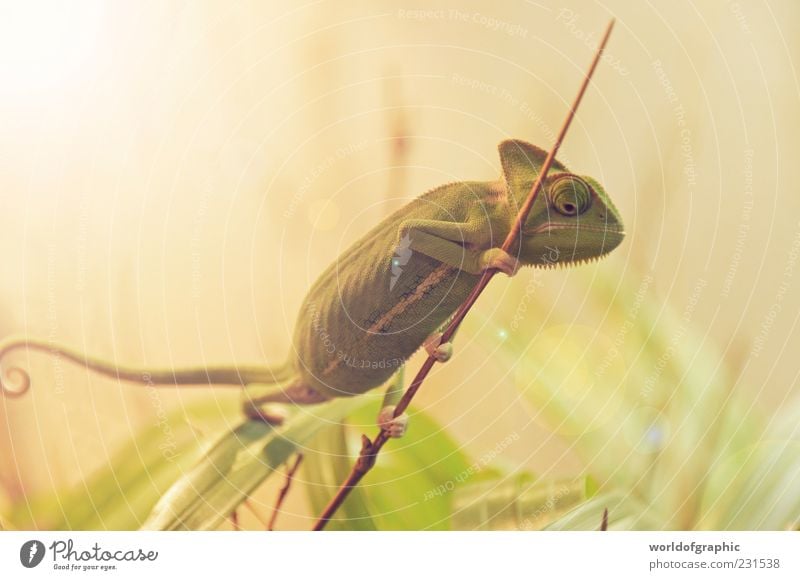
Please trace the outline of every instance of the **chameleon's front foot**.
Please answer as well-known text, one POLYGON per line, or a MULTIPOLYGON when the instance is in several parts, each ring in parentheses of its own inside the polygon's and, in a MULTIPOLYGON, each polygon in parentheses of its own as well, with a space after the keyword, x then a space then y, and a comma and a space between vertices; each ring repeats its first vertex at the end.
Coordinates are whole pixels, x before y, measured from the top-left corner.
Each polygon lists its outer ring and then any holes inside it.
POLYGON ((453 346, 451 342, 441 344, 442 333, 438 332, 431 335, 424 343, 424 347, 428 355, 431 356, 441 363, 446 362, 452 357, 453 351, 453 346))
POLYGON ((500 248, 491 248, 481 254, 480 265, 482 270, 492 269, 496 269, 512 277, 519 271, 521 264, 518 260, 500 248))
POLYGON ((378 416, 378 425, 381 429, 386 431, 391 438, 401 438, 406 432, 409 420, 408 414, 404 413, 397 417, 392 416, 397 406, 393 405, 389 405, 382 408, 378 416))

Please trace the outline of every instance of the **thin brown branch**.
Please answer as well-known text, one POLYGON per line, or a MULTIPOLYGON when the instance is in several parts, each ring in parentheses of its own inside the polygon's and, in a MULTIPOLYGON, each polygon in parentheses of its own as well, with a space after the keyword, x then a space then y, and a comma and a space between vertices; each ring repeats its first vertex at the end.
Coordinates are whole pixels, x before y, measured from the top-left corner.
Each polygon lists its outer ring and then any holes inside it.
POLYGON ((287 472, 285 482, 279 493, 267 528, 269 531, 273 531, 281 507, 291 487, 294 476, 300 465, 303 458, 303 454, 298 454, 295 461, 287 472))
MULTIPOLYGON (((609 23, 584 80, 561 128, 555 142, 544 163, 538 176, 517 216, 513 225, 502 246, 503 250, 508 251, 515 243, 559 149, 599 61, 614 25, 613 18, 609 23)), ((366 435, 362 435, 362 448, 350 474, 319 517, 312 530, 318 531, 323 529, 353 489, 373 466, 378 454, 389 438, 388 433, 382 429, 372 441, 366 435)), ((442 343, 449 342, 459 325, 497 271, 495 268, 485 271, 463 304, 459 307, 441 338, 442 343)), ((430 355, 423 364, 409 387, 397 405, 393 415, 397 417, 404 413, 437 360, 430 355)))
POLYGON ((604 508, 601 521, 600 531, 607 531, 608 529, 608 508, 604 508))

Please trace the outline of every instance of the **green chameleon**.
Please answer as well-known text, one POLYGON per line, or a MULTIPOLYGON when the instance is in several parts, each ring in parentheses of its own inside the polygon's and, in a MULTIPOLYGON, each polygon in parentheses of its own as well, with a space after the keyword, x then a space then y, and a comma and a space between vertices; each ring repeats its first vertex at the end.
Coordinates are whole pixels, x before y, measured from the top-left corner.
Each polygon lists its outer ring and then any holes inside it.
MULTIPOLYGON (((504 176, 499 181, 450 183, 429 191, 386 218, 359 240, 322 273, 306 296, 297 318, 291 352, 287 362, 276 368, 257 366, 200 367, 183 369, 150 369, 119 366, 40 339, 10 339, 0 346, 0 362, 11 349, 27 347, 72 360, 106 376, 146 384, 201 385, 237 385, 246 387, 245 412, 252 417, 279 423, 281 414, 266 403, 316 404, 333 398, 358 395, 386 383, 421 346, 441 363, 452 356, 452 344, 441 344, 441 329, 475 285, 483 271, 492 267, 512 276, 523 266, 551 267, 597 259, 617 247, 625 236, 619 214, 601 186, 593 179, 572 174, 555 160, 514 247, 507 253, 500 248, 544 163, 546 152, 521 140, 507 140, 498 145, 504 176)), ((407 416, 391 417, 403 389, 395 386, 388 390, 377 423, 393 437, 401 437, 407 427, 407 416)), ((2 379, 15 375, 21 380, 14 390, 3 385, 6 394, 22 394, 31 384, 26 372, 18 368, 8 368, 2 379)))

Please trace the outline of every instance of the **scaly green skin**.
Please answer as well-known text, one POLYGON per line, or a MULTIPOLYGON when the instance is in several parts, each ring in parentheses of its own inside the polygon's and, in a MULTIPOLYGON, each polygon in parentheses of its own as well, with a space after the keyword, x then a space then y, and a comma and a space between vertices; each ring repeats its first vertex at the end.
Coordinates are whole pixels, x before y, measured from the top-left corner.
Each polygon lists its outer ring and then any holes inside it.
MULTIPOLYGON (((357 395, 384 384, 423 343, 441 327, 468 295, 484 269, 494 266, 513 274, 516 265, 550 266, 596 259, 614 249, 623 239, 621 218, 601 186, 591 178, 572 176, 561 163, 554 162, 540 195, 536 199, 517 245, 507 255, 500 248, 547 155, 545 151, 522 141, 503 141, 499 147, 504 179, 492 182, 462 182, 445 185, 424 194, 382 221, 351 247, 320 276, 307 295, 298 316, 290 359, 282 368, 234 367, 150 370, 120 367, 47 342, 24 339, 7 342, 0 350, 0 358, 12 348, 26 346, 60 355, 112 377, 152 384, 219 384, 248 385, 252 402, 314 403, 336 397, 357 395)), ((23 370, 15 370, 27 380, 23 370)))

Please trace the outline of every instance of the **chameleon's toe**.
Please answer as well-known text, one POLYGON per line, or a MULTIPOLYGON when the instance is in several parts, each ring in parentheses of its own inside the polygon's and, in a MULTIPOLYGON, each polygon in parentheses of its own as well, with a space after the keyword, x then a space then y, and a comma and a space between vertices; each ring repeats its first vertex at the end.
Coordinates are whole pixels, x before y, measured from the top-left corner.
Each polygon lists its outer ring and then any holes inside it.
POLYGON ((453 351, 453 346, 451 342, 445 343, 441 343, 442 333, 437 332, 430 336, 424 344, 424 348, 429 356, 433 356, 439 363, 447 362, 452 357, 453 351))
POLYGON ((512 277, 519 271, 521 264, 517 259, 509 254, 505 251, 499 248, 493 248, 484 252, 481 261, 482 269, 496 269, 512 277))
POLYGON ((401 438, 406 432, 409 420, 408 414, 404 413, 397 417, 393 417, 396 406, 390 405, 382 408, 378 417, 378 425, 381 429, 386 431, 391 438, 401 438))
POLYGON ((453 347, 452 343, 447 343, 441 344, 434 349, 433 355, 436 360, 441 363, 446 362, 452 357, 453 351, 453 347))

